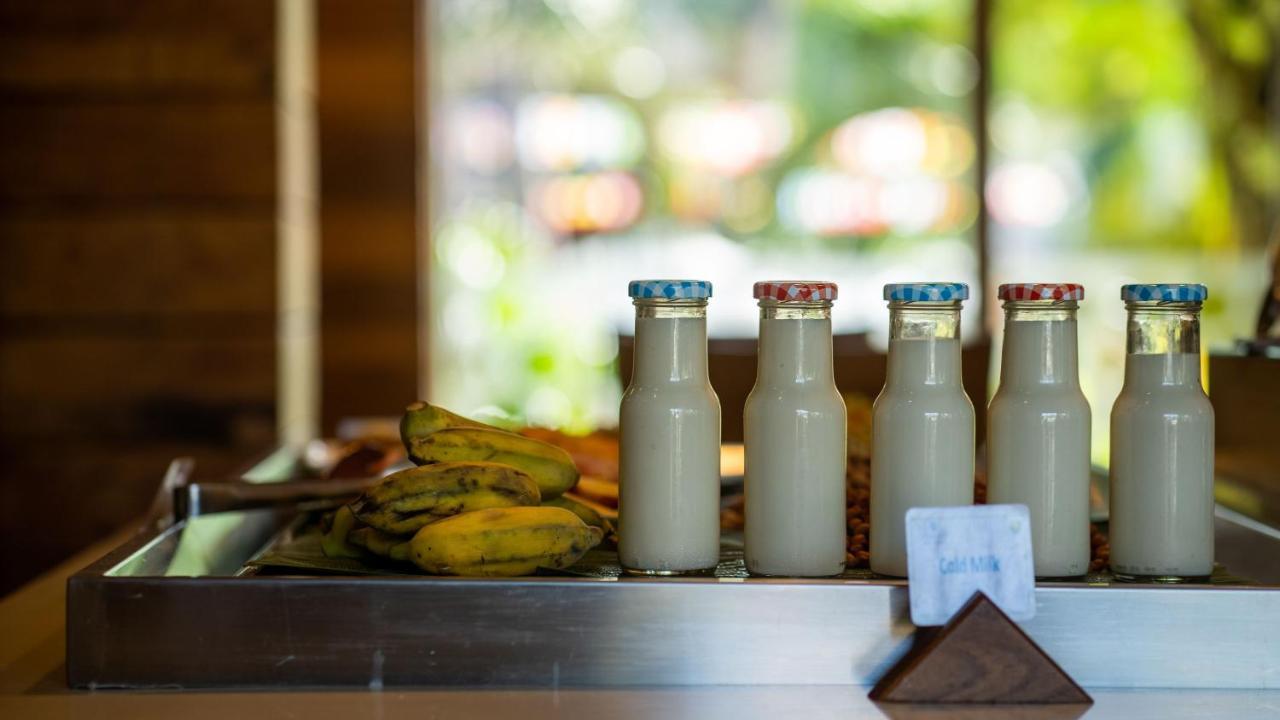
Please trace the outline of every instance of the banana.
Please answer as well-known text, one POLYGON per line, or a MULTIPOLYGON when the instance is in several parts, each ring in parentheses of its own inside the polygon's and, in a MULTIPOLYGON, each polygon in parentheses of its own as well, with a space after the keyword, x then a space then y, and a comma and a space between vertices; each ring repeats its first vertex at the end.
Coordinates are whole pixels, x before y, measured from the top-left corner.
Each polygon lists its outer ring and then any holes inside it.
POLYGON ((350 534, 358 523, 349 505, 343 505, 332 515, 324 519, 324 532, 321 542, 322 551, 328 558, 361 558, 361 550, 349 542, 350 534))
POLYGON ((542 498, 547 499, 557 497, 577 484, 579 473, 569 454, 564 450, 551 444, 505 431, 489 428, 454 427, 439 430, 425 437, 413 438, 408 446, 409 456, 416 464, 425 465, 441 462, 487 461, 512 466, 528 474, 538 485, 542 498))
POLYGON ((409 557, 409 537, 392 535, 380 531, 371 527, 364 527, 352 531, 348 536, 348 541, 352 544, 363 548, 377 555, 399 561, 407 561, 409 557))
POLYGON ((391 474, 369 489, 352 504, 354 515, 362 522, 381 531, 395 535, 408 535, 433 522, 459 513, 490 508, 537 505, 541 498, 537 483, 525 473, 511 466, 484 462, 444 463, 407 469, 391 474))
POLYGON ((531 574, 539 567, 561 569, 571 566, 589 549, 602 541, 602 530, 587 525, 571 511, 556 507, 515 507, 469 512, 428 525, 418 531, 410 542, 410 560, 426 573, 471 576, 514 576, 531 574))
POLYGON ((400 423, 400 432, 402 441, 406 448, 411 447, 413 440, 423 438, 441 429, 453 427, 470 427, 496 429, 491 426, 466 418, 424 401, 418 401, 407 406, 400 423))
POLYGON ((574 489, 575 494, 579 495, 586 499, 607 507, 617 508, 619 504, 619 486, 617 482, 590 475, 582 475, 574 489))
POLYGON ((594 509, 568 496, 563 496, 542 501, 542 507, 558 507, 571 511, 589 526, 600 528, 608 532, 607 522, 603 516, 594 509))

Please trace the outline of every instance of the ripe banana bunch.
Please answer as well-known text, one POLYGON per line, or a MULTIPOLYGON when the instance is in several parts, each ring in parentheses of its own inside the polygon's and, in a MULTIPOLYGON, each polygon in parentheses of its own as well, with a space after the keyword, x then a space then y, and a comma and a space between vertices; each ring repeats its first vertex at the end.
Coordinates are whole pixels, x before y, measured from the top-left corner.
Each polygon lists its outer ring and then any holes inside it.
POLYGON ((589 526, 601 529, 606 536, 612 534, 615 530, 613 523, 594 508, 572 497, 562 496, 548 500, 543 500, 542 507, 558 507, 571 511, 589 526))
POLYGON ((408 448, 409 457, 416 463, 428 467, 435 463, 490 462, 511 466, 525 473, 536 482, 543 499, 556 498, 577 484, 579 473, 569 454, 564 450, 548 443, 500 430, 488 428, 453 427, 439 430, 421 438, 414 438, 408 448))
POLYGON ((536 483, 525 473, 512 466, 487 462, 453 462, 412 468, 393 473, 368 490, 351 505, 352 513, 363 523, 388 534, 411 534, 429 523, 464 512, 490 508, 538 505, 541 497, 536 483))
POLYGON ((440 407, 419 400, 407 406, 400 424, 400 433, 402 441, 406 448, 411 448, 414 440, 424 438, 440 430, 453 427, 463 427, 484 428, 497 430, 498 428, 463 417, 440 407))
POLYGON ((409 544, 410 559, 419 567, 434 574, 478 576, 514 576, 530 574, 538 568, 566 569, 602 540, 602 530, 588 526, 571 511, 555 507, 514 507, 479 511, 460 515, 426 526, 415 535, 409 544))
POLYGON ((339 509, 326 526, 321 547, 329 557, 358 557, 370 554, 398 561, 411 561, 424 571, 437 574, 480 576, 508 576, 529 574, 540 568, 564 569, 576 562, 586 551, 599 543, 610 526, 595 510, 561 494, 575 486, 580 474, 568 453, 553 445, 478 423, 427 403, 410 404, 401 422, 401 436, 416 467, 388 475, 348 506, 339 509))
POLYGON ((394 560, 405 561, 409 560, 409 544, 407 538, 382 532, 372 527, 363 527, 351 531, 347 538, 349 543, 363 548, 379 556, 394 560))
POLYGON ((358 558, 361 554, 359 549, 349 542, 349 536, 358 523, 349 506, 342 506, 330 517, 325 518, 321 543, 324 554, 331 558, 358 558))

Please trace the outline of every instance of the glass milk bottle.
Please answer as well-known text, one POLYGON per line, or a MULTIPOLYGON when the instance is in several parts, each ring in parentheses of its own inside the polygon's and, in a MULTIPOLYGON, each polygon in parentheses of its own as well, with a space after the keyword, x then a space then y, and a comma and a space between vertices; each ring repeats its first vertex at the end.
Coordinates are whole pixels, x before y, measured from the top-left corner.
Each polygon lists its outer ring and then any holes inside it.
POLYGON ((1077 577, 1086 573, 1090 564, 1089 503, 1091 411, 1078 383, 1076 303, 1084 298, 1084 287, 1074 284, 1008 284, 999 286, 998 297, 1004 302, 1005 322, 999 389, 990 403, 988 419, 988 502, 995 504, 1024 504, 1030 510, 1035 576, 1043 578, 1077 577))
POLYGON ((759 300, 760 318, 757 379, 744 407, 745 457, 745 556, 748 572, 760 575, 818 577, 843 573, 846 550, 845 525, 846 407, 834 383, 831 308, 838 291, 834 282, 759 282, 754 285, 754 296, 759 300))
POLYGON ((633 373, 620 407, 620 444, 619 555, 622 567, 631 574, 668 575, 702 572, 714 569, 719 560, 720 440, 721 425, 720 404, 708 378, 706 310, 712 290, 710 282, 695 280, 646 280, 630 282, 629 292, 636 310, 633 373))
POLYGON ((1212 574, 1214 551, 1214 411, 1202 387, 1199 348, 1199 314, 1208 290, 1201 284, 1124 285, 1121 293, 1128 310, 1127 349, 1124 384, 1113 406, 1111 421, 1110 510, 1110 560, 1113 573, 1122 579, 1167 582, 1206 577, 1212 574))
POLYGON ((912 507, 972 505, 973 501, 975 426, 974 409, 962 386, 960 332, 961 304, 970 295, 966 283, 899 283, 884 286, 884 298, 889 301, 890 327, 886 382, 873 407, 872 431, 870 568, 877 574, 907 576, 905 512, 912 507))

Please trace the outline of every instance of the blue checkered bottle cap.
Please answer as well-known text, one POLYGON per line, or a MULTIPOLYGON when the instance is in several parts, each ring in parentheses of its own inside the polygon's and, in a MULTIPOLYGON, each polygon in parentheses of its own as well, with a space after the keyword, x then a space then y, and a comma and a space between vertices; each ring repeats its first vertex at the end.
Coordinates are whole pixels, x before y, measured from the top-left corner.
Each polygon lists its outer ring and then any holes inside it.
POLYGON ((1162 283, 1160 284, 1126 284, 1121 287, 1121 298, 1126 302, 1204 302, 1208 296, 1208 291, 1206 286, 1202 284, 1162 283))
POLYGON ((883 294, 884 300, 895 301, 920 302, 944 302, 965 300, 969 299, 969 286, 964 283, 942 282, 925 282, 923 283, 892 283, 884 285, 883 294))
POLYGON ((669 299, 673 300, 690 299, 706 299, 712 297, 712 282, 702 280, 660 279, 658 280, 634 280, 630 282, 628 291, 631 298, 648 299, 669 299))

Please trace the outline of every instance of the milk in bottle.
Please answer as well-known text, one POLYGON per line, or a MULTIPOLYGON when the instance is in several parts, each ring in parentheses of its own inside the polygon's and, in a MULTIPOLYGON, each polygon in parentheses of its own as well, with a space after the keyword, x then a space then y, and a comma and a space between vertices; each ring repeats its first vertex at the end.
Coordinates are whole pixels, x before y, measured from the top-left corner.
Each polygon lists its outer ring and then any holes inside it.
POLYGON ((884 286, 884 298, 890 302, 890 332, 886 384, 874 403, 872 425, 870 563, 873 572, 901 577, 907 575, 905 512, 912 507, 969 505, 973 503, 975 423, 974 410, 961 382, 960 314, 962 301, 969 297, 966 283, 899 283, 884 286))
POLYGON ((1208 290, 1201 284, 1124 285, 1121 293, 1128 310, 1127 350, 1124 385, 1114 404, 1111 419, 1110 512, 1111 568, 1120 579, 1166 582, 1205 578, 1212 573, 1214 554, 1214 411, 1200 381, 1199 314, 1208 290))
POLYGON ((622 567, 631 574, 672 575, 713 570, 719 561, 720 435, 720 405, 708 377, 706 311, 712 288, 710 282, 694 280, 648 280, 630 282, 629 292, 636 310, 633 374, 620 407, 620 444, 619 555, 622 567))
POLYGON ((815 577, 836 575, 843 572, 846 549, 845 528, 846 408, 833 380, 831 306, 838 292, 834 282, 757 282, 753 291, 761 306, 757 379, 744 407, 745 462, 745 558, 748 571, 754 574, 815 577))
POLYGON ((1024 504, 1030 511, 1035 575, 1044 578, 1076 577, 1087 573, 1090 557, 1088 501, 1090 472, 1090 410, 1078 380, 1076 306, 1084 296, 1083 286, 1073 284, 1005 284, 997 290, 1006 312, 999 388, 988 409, 988 502, 995 504, 1024 504))

